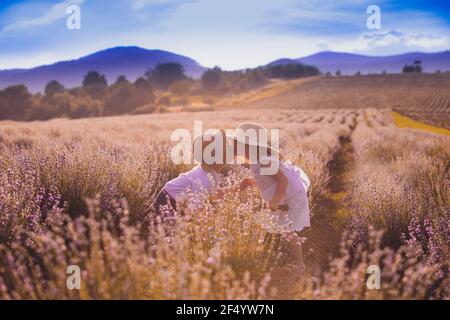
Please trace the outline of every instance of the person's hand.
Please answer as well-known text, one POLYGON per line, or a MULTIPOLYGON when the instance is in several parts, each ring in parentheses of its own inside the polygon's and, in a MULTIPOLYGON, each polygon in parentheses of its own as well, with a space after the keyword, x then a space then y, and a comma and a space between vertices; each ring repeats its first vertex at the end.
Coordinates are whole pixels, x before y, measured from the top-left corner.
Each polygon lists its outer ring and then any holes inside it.
POLYGON ((255 183, 254 179, 249 177, 245 177, 247 178, 242 179, 240 183, 240 188, 241 190, 245 190, 249 187, 253 186, 255 183))
POLYGON ((217 189, 215 192, 210 195, 210 199, 214 201, 221 200, 223 200, 225 196, 225 191, 221 189, 217 189))
POLYGON ((218 189, 217 192, 217 197, 218 199, 223 200, 225 196, 225 191, 222 189, 218 189))
POLYGON ((275 200, 271 200, 270 202, 269 200, 269 207, 271 211, 277 211, 279 208, 279 202, 275 200))

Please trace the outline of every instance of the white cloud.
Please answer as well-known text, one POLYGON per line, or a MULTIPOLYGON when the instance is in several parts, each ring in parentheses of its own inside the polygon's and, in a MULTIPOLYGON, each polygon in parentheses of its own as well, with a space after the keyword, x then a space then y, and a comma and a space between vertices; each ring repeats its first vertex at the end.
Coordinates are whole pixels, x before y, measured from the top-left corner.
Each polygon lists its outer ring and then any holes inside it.
POLYGON ((449 39, 445 37, 437 36, 429 34, 407 33, 392 30, 388 32, 370 32, 361 34, 356 44, 355 51, 378 54, 376 53, 398 53, 408 51, 435 51, 448 49, 449 43, 449 39))
POLYGON ((21 20, 17 20, 14 22, 5 26, 1 31, 1 33, 7 33, 24 30, 26 29, 40 27, 48 25, 58 20, 67 16, 66 10, 68 6, 73 5, 81 5, 85 0, 66 0, 52 6, 46 13, 40 16, 29 19, 21 20))
POLYGON ((410 47, 415 46, 422 47, 426 49, 431 49, 447 47, 449 42, 447 38, 445 38, 434 36, 418 34, 414 35, 411 35, 405 38, 405 44, 410 47))
POLYGON ((330 49, 330 48, 327 42, 323 41, 319 41, 314 45, 317 47, 318 51, 329 51, 330 49))
POLYGON ((146 7, 151 6, 169 5, 173 5, 180 4, 185 1, 181 0, 133 0, 132 3, 132 9, 135 10, 140 10, 146 7))

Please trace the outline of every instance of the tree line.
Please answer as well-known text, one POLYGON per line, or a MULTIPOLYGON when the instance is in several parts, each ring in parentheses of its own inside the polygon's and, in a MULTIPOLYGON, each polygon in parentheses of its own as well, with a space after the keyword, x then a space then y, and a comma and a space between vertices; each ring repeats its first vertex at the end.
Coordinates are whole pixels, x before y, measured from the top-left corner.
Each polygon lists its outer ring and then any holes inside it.
POLYGON ((408 65, 408 64, 403 67, 402 72, 405 73, 421 73, 422 71, 422 69, 421 60, 415 60, 413 64, 412 65, 408 65))
POLYGON ((299 64, 292 64, 262 67, 237 71, 224 71, 217 67, 205 71, 199 80, 195 80, 186 76, 183 66, 178 63, 162 63, 149 70, 133 82, 129 81, 125 76, 121 75, 110 85, 104 75, 94 70, 89 72, 85 75, 81 86, 74 88, 66 88, 56 80, 48 81, 44 93, 31 94, 25 85, 21 84, 8 87, 0 91, 0 120, 45 120, 57 117, 78 118, 130 114, 151 113, 159 109, 162 110, 171 104, 170 97, 175 96, 202 95, 222 95, 250 90, 264 85, 272 78, 282 78, 289 79, 320 74, 316 67, 299 64))

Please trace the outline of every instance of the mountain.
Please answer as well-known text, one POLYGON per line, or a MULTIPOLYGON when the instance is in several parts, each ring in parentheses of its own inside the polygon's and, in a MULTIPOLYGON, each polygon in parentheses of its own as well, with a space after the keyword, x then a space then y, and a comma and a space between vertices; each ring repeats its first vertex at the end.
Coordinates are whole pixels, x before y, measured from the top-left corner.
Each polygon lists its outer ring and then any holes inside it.
MULTIPOLYGON (((114 82, 119 75, 125 75, 129 80, 133 81, 144 74, 146 70, 155 66, 159 63, 172 62, 177 62, 183 65, 187 75, 198 79, 206 69, 191 58, 162 50, 149 50, 134 46, 128 47, 116 47, 97 52, 75 60, 58 62, 54 64, 41 66, 30 69, 20 69, 0 70, 0 89, 10 85, 22 83, 26 85, 31 92, 42 92, 49 80, 56 80, 69 88, 80 85, 85 74, 92 69, 106 75, 109 83, 114 82)), ((404 65, 411 64, 416 60, 421 60, 424 72, 434 72, 438 70, 445 71, 450 70, 450 51, 430 53, 413 52, 399 55, 383 56, 370 56, 350 53, 332 52, 327 51, 314 54, 306 57, 294 59, 280 59, 268 64, 272 65, 294 63, 302 63, 316 66, 323 72, 329 72, 333 73, 340 69, 342 74, 353 74, 359 71, 363 73, 380 73, 384 70, 389 73, 400 73, 404 65)))
POLYGON ((313 65, 317 67, 323 72, 329 72, 333 73, 340 69, 342 74, 353 74, 359 71, 364 74, 369 73, 381 73, 383 70, 389 73, 401 73, 405 64, 412 64, 416 60, 421 60, 424 73, 425 72, 433 73, 438 70, 445 71, 450 70, 450 51, 431 53, 414 52, 397 55, 385 56, 370 56, 358 54, 335 52, 327 51, 314 54, 306 57, 294 59, 280 59, 270 63, 269 65, 290 63, 297 62, 313 65))
POLYGON ((119 75, 125 75, 131 82, 144 74, 148 69, 154 67, 159 63, 174 62, 182 64, 187 75, 196 78, 200 77, 206 69, 193 60, 187 57, 169 52, 160 50, 149 50, 134 46, 128 47, 116 47, 97 52, 75 60, 58 62, 54 64, 41 66, 30 69, 22 69, 0 70, 0 89, 10 85, 22 83, 26 85, 31 92, 43 91, 48 81, 53 80, 57 80, 65 86, 69 88, 80 85, 85 74, 92 69, 106 75, 109 83, 114 82, 119 75))
POLYGON ((266 65, 268 66, 272 66, 288 64, 294 64, 299 62, 295 59, 283 58, 274 61, 266 65))

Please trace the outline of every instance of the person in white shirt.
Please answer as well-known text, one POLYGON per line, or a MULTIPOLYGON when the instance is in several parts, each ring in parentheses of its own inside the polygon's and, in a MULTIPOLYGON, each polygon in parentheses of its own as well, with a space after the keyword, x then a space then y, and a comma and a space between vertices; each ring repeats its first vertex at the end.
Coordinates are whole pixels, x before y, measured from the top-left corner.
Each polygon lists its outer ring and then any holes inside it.
POLYGON ((310 214, 307 193, 310 186, 310 180, 302 169, 297 167, 290 161, 284 161, 278 151, 274 150, 267 144, 260 140, 260 135, 253 136, 245 134, 248 130, 261 131, 268 136, 267 130, 258 124, 247 122, 239 125, 235 131, 234 137, 236 142, 234 152, 236 157, 244 156, 249 165, 254 179, 247 180, 247 184, 256 184, 260 190, 262 198, 268 202, 271 211, 269 220, 264 223, 270 239, 275 239, 285 247, 288 258, 286 260, 304 269, 300 237, 298 233, 306 227, 310 227, 310 214), (244 150, 244 154, 240 154, 240 150, 244 150), (274 170, 268 171, 269 167, 274 170))
POLYGON ((194 144, 194 159, 201 163, 197 165, 189 171, 181 174, 176 178, 167 182, 157 196, 153 205, 156 214, 156 218, 165 221, 169 220, 175 217, 175 212, 179 209, 182 202, 184 206, 183 209, 194 211, 201 209, 206 197, 220 198, 224 193, 218 188, 219 180, 219 174, 225 166, 225 160, 227 149, 232 150, 232 144, 225 134, 225 130, 221 129, 214 132, 204 134, 195 138, 194 144), (215 150, 222 148, 223 153, 211 161, 205 161, 204 154, 206 148, 212 144, 214 143, 215 150), (201 144, 201 148, 195 148, 196 143, 201 144))
POLYGON ((175 201, 175 203, 186 202, 190 209, 194 209, 200 206, 203 196, 209 195, 216 191, 217 191, 217 186, 219 182, 219 173, 221 168, 216 166, 214 167, 203 163, 197 165, 189 171, 181 174, 176 178, 167 182, 162 191, 175 201), (188 192, 191 197, 195 197, 195 199, 188 199, 188 192))

